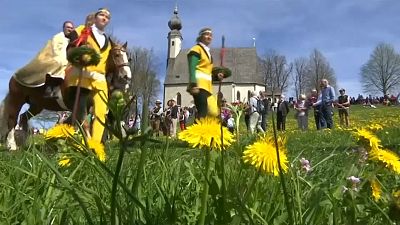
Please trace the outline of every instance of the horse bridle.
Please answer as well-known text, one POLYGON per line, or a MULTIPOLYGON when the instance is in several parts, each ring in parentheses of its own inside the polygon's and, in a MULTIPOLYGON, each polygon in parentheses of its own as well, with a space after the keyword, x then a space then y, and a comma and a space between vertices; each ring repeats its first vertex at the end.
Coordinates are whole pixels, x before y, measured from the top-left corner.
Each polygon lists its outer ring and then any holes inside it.
POLYGON ((130 79, 126 74, 123 78, 119 73, 119 69, 124 68, 122 67, 128 66, 129 69, 130 67, 130 61, 128 57, 128 62, 120 63, 122 64, 117 64, 114 53, 118 52, 118 51, 126 54, 127 52, 124 47, 120 46, 114 46, 110 51, 112 62, 114 65, 114 69, 113 74, 118 73, 118 78, 114 79, 112 79, 113 85, 114 86, 118 88, 116 89, 123 89, 127 90, 127 88, 129 87, 130 81, 130 79))
MULTIPOLYGON (((120 64, 117 64, 116 60, 115 62, 115 58, 113 54, 111 54, 112 59, 114 64, 115 69, 118 69, 122 67, 128 66, 129 67, 130 65, 129 60, 128 58, 128 62, 120 64)), ((127 51, 123 48, 122 47, 118 47, 116 48, 112 48, 111 51, 114 52, 118 51, 122 52, 126 54, 127 51)))

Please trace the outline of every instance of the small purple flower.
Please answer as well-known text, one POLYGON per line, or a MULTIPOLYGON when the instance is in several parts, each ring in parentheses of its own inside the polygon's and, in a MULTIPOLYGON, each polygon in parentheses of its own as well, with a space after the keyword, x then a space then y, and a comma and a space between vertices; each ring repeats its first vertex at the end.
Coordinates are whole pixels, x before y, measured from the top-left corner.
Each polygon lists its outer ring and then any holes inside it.
POLYGON ((346 179, 351 182, 352 186, 352 190, 355 191, 359 191, 358 187, 357 186, 361 181, 361 179, 357 177, 353 176, 351 176, 346 179))
POLYGON ((303 157, 304 158, 302 158, 299 160, 301 164, 302 169, 303 169, 307 172, 311 171, 311 168, 309 160, 308 160, 303 157))
POLYGON ((354 176, 351 176, 346 179, 350 181, 354 184, 357 184, 361 181, 360 178, 358 178, 354 176))

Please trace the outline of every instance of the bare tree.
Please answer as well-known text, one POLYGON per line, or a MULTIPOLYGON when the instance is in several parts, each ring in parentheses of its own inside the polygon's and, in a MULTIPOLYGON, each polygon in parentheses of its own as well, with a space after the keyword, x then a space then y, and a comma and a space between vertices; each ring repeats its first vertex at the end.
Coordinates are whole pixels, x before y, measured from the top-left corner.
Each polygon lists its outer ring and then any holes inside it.
POLYGON ((261 67, 264 75, 264 79, 266 86, 272 90, 278 89, 281 93, 285 91, 288 87, 289 83, 289 77, 291 73, 293 68, 293 64, 288 64, 284 55, 280 55, 274 51, 271 51, 262 58, 260 60, 261 67))
POLYGON ((294 64, 293 82, 294 84, 296 97, 297 97, 301 94, 304 94, 306 91, 306 83, 307 77, 310 73, 309 69, 310 70, 307 58, 302 57, 295 59, 294 64))
POLYGON ((265 58, 260 58, 259 61, 260 67, 262 71, 264 80, 264 84, 265 84, 267 89, 274 90, 275 88, 274 84, 273 83, 273 72, 272 61, 271 57, 263 57, 265 58))
POLYGON ((129 50, 132 59, 131 64, 132 76, 131 91, 132 95, 135 95, 137 99, 138 105, 141 106, 142 118, 141 129, 143 130, 147 128, 148 124, 149 106, 149 102, 152 102, 159 92, 161 86, 160 81, 157 77, 156 68, 157 70, 157 61, 154 54, 153 50, 149 50, 144 48, 140 48, 136 47, 129 50))
POLYGON ((316 49, 315 48, 309 58, 309 74, 307 77, 307 82, 306 88, 312 90, 310 89, 314 89, 319 90, 320 84, 320 80, 323 79, 327 79, 329 82, 331 86, 336 86, 336 76, 335 76, 333 68, 331 68, 330 64, 322 54, 321 52, 316 49))
POLYGON ((361 78, 363 90, 368 93, 374 93, 379 92, 385 95, 394 90, 400 86, 400 55, 396 53, 393 46, 389 44, 384 43, 380 43, 375 49, 369 59, 367 63, 362 66, 361 71, 361 78))

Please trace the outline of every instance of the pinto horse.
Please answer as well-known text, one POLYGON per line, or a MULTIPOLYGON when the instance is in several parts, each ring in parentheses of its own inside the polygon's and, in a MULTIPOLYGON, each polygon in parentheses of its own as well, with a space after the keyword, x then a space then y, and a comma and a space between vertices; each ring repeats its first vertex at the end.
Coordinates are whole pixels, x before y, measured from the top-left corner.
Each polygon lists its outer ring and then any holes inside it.
MULTIPOLYGON (((28 130, 28 120, 32 117, 38 114, 44 109, 52 111, 73 111, 66 106, 64 98, 67 94, 67 82, 63 81, 57 94, 58 98, 57 99, 44 97, 45 91, 45 86, 31 87, 18 80, 18 79, 15 75, 10 78, 9 85, 9 91, 0 105, 0 140, 7 143, 7 148, 11 150, 16 150, 17 148, 14 135, 19 113, 22 107, 25 103, 29 104, 29 109, 21 115, 19 124, 26 133, 28 130)), ((123 45, 110 41, 111 45, 110 53, 106 65, 106 76, 109 87, 125 89, 125 91, 128 89, 131 77, 131 73, 129 59, 127 53, 127 42, 123 45)), ((43 78, 47 75, 43 74, 43 78)))

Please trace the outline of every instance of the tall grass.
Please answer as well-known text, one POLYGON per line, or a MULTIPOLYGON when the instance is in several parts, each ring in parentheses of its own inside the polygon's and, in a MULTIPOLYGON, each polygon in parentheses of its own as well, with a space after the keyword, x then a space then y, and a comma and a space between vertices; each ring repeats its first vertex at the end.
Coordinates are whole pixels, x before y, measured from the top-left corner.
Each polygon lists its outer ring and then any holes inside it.
MULTIPOLYGON (((108 160, 104 163, 100 161, 90 153, 71 152, 67 154, 73 161, 69 167, 58 167, 55 151, 47 147, 41 136, 34 136, 22 151, 15 153, 3 151, 0 158, 0 224, 138 224, 196 224, 201 214, 202 187, 205 174, 204 169, 207 162, 201 150, 189 148, 186 144, 177 140, 160 139, 152 141, 146 132, 143 136, 134 135, 107 143, 108 160)), ((351 130, 336 128, 330 131, 315 131, 310 117, 310 131, 305 132, 297 131, 295 121, 289 114, 286 134, 288 155, 290 163, 288 172, 285 176, 291 206, 293 210, 293 224, 299 225, 342 224, 392 224, 396 222, 390 215, 393 198, 392 192, 400 189, 400 176, 380 165, 364 159, 362 154, 362 147, 351 134, 351 130), (377 178, 382 185, 382 198, 375 202, 371 195, 370 181, 377 178), (311 162, 311 172, 306 172, 302 169, 299 160, 304 157, 311 162), (348 180, 350 176, 360 177, 361 181, 354 191, 348 180), (350 189, 344 192, 344 186, 350 189)), ((289 224, 288 215, 279 177, 274 177, 261 172, 241 159, 244 148, 257 138, 242 132, 240 142, 224 153, 224 176, 221 176, 221 156, 211 156, 213 161, 210 165, 208 184, 209 188, 206 214, 204 220, 204 224, 289 224)), ((397 107, 389 107, 374 109, 358 107, 352 107, 351 122, 356 127, 368 126, 373 123, 383 124, 384 129, 374 132, 382 141, 383 146, 400 154, 400 121, 397 107)))

